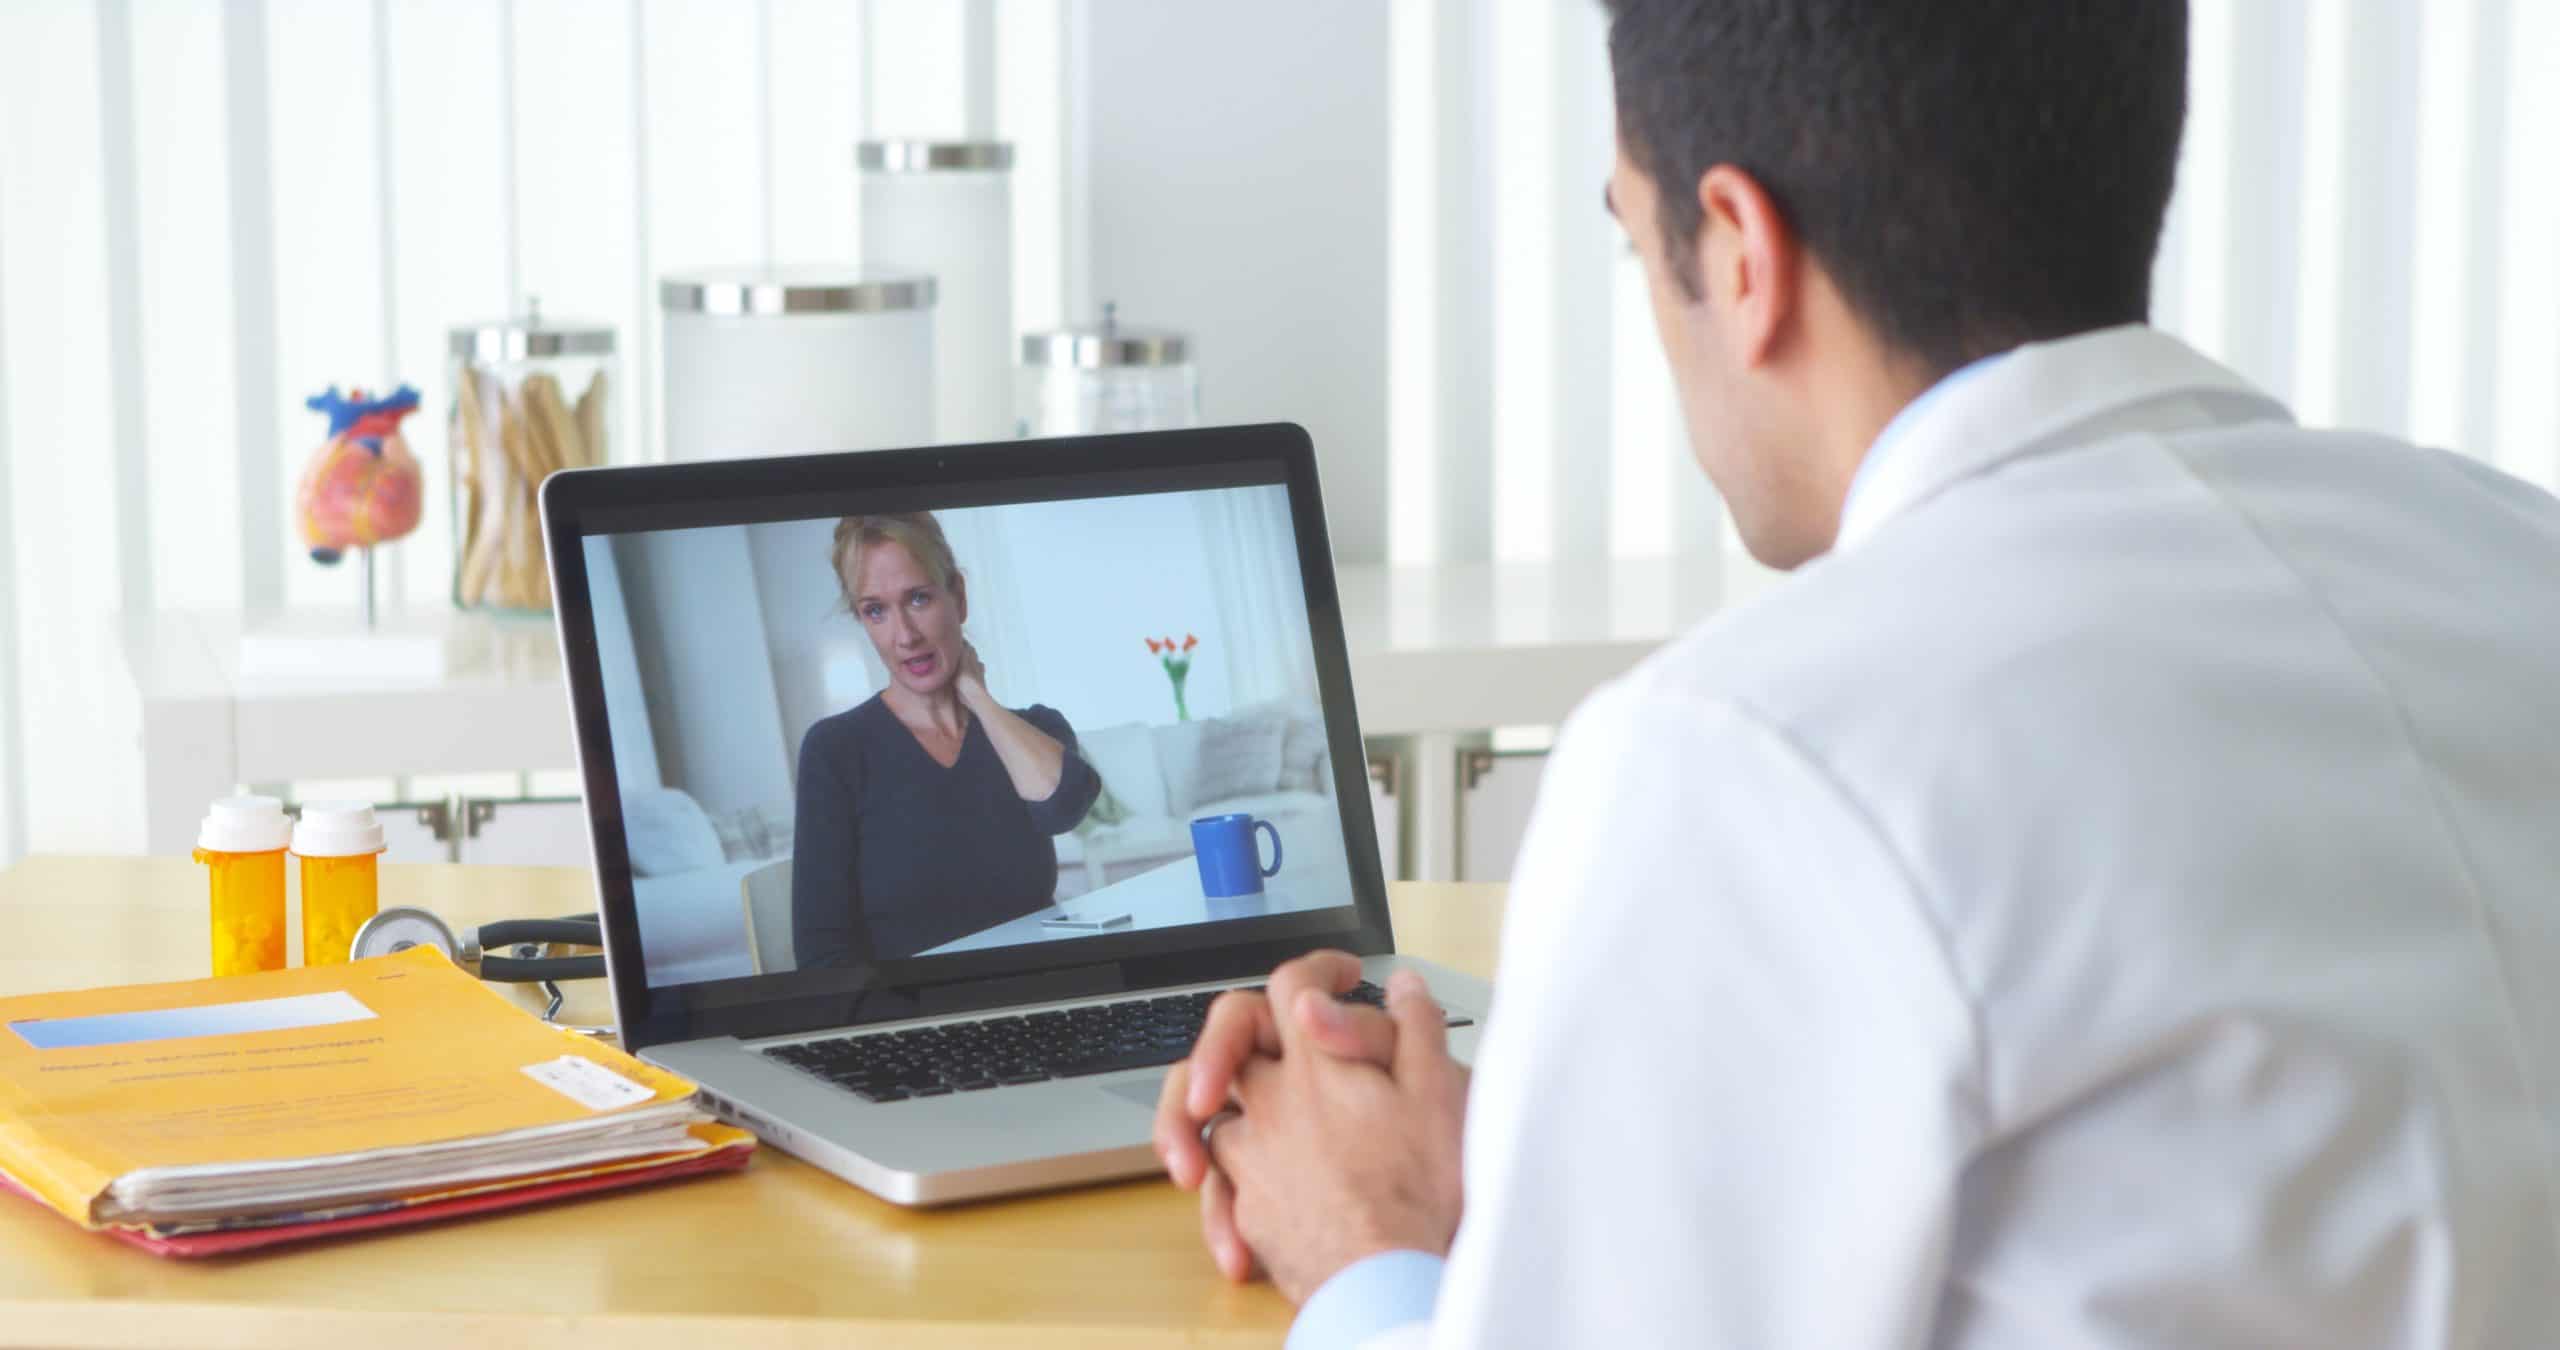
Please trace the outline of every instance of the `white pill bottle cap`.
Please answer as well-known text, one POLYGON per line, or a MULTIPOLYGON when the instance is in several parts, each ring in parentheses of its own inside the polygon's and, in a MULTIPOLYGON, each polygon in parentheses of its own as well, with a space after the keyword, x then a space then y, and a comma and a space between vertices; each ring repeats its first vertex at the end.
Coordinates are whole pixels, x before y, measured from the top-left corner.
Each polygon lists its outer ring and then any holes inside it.
POLYGON ((305 803, 291 835, 292 852, 303 857, 339 857, 378 854, 385 849, 385 833, 371 806, 360 802, 326 801, 305 803))
POLYGON ((293 823, 284 813, 280 800, 271 796, 243 795, 213 801, 199 829, 198 847, 208 851, 230 853, 260 853, 286 849, 290 843, 293 823))

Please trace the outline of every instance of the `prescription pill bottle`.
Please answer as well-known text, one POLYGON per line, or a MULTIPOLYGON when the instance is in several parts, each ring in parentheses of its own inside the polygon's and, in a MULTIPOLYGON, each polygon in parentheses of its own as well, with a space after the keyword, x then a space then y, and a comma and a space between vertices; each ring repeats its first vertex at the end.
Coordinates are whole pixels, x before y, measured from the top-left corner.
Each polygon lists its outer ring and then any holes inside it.
POLYGON ((311 802, 304 805, 292 834, 292 850, 300 859, 302 887, 302 964, 306 967, 346 963, 355 932, 378 911, 377 857, 385 847, 384 831, 370 805, 353 802, 311 802))
POLYGON ((244 795, 214 802, 201 826, 194 858, 209 867, 212 974, 222 976, 283 969, 286 965, 285 935, 287 908, 285 857, 293 826, 275 797, 244 795))

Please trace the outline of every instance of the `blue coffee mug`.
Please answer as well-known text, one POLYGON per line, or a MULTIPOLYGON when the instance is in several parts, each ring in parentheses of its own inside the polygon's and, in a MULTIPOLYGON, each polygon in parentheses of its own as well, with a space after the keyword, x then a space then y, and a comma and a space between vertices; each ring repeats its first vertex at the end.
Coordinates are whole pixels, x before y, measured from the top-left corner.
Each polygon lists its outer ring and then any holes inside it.
POLYGON ((1264 879, 1279 872, 1283 856, 1280 835, 1273 823, 1240 813, 1195 819, 1190 825, 1203 892, 1207 897, 1235 897, 1262 893, 1264 879), (1269 832, 1272 860, 1267 868, 1260 865, 1255 829, 1269 832))

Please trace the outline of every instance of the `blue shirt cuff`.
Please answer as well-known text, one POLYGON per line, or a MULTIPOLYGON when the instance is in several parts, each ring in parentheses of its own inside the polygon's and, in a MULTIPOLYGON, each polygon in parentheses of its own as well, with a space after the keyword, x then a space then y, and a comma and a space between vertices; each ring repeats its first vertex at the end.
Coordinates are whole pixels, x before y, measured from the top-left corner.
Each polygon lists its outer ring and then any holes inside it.
POLYGON ((1334 1274, 1304 1303, 1287 1336, 1285 1350, 1352 1350, 1370 1337, 1431 1319, 1445 1263, 1443 1258, 1412 1250, 1397 1250, 1370 1256, 1334 1274))

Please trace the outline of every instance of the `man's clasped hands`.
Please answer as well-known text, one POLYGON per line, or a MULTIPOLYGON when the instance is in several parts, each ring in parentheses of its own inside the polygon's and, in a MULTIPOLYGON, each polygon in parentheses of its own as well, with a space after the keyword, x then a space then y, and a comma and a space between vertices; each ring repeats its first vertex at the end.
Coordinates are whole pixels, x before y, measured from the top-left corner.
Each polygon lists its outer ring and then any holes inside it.
POLYGON ((1177 1185, 1199 1191, 1204 1239, 1221 1272, 1239 1283, 1264 1274, 1294 1303, 1301 1303, 1333 1275, 1371 1255, 1400 1249, 1447 1255, 1462 1212, 1461 1137, 1470 1074, 1449 1053, 1443 1012, 1415 973, 1399 970, 1386 984, 1386 1012, 1336 999, 1362 979, 1358 957, 1323 950, 1276 969, 1263 992, 1228 992, 1213 1003, 1190 1059, 1175 1067, 1162 1087, 1153 1142, 1177 1185))

